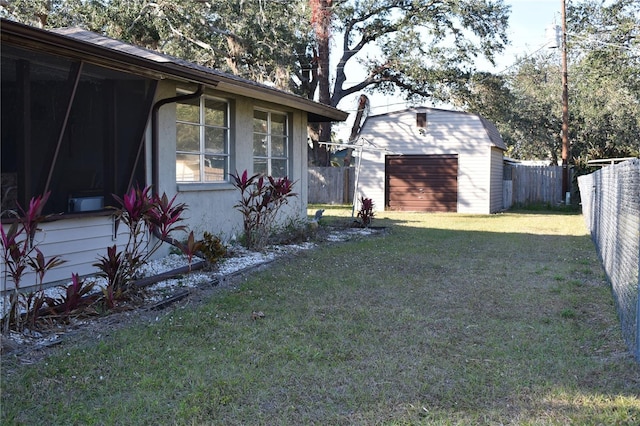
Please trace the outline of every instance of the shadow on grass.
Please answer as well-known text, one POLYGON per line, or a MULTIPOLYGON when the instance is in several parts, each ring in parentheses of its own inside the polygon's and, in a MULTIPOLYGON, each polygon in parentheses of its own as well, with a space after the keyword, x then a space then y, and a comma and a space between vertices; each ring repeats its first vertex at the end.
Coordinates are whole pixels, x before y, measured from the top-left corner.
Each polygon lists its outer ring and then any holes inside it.
POLYGON ((458 216, 397 214, 380 216, 373 225, 387 227, 387 232, 338 244, 328 244, 277 262, 196 307, 189 305, 168 312, 156 322, 136 326, 83 345, 62 348, 43 365, 22 367, 10 377, 3 377, 3 423, 75 423, 238 424, 375 424, 387 423, 464 424, 634 424, 640 417, 640 370, 622 343, 613 302, 589 237, 579 229, 581 218, 561 215, 458 216), (260 320, 250 318, 253 311, 265 312, 260 320))

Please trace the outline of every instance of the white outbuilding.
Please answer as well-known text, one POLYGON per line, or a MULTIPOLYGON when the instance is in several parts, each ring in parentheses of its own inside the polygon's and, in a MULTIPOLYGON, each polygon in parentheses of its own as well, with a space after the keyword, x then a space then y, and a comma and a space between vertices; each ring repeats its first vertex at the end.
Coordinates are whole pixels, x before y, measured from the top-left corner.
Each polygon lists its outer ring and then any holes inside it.
POLYGON ((387 210, 489 214, 503 210, 503 156, 506 146, 494 124, 477 115, 456 111, 423 107, 418 107, 368 117, 362 127, 359 141, 363 146, 358 182, 358 197, 372 198, 376 210, 387 210))

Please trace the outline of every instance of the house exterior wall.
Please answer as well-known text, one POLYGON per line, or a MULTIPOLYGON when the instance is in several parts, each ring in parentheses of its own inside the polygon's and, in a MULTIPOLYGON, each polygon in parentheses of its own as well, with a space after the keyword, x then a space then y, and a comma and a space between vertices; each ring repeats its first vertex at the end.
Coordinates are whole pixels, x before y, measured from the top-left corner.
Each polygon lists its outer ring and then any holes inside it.
MULTIPOLYGON (((101 207, 118 205, 112 194, 121 197, 130 185, 153 185, 154 190, 187 205, 185 225, 194 230, 198 239, 205 230, 225 239, 242 233, 242 216, 233 208, 241 196, 231 183, 181 184, 176 183, 176 103, 162 105, 152 121, 149 112, 155 101, 176 97, 178 88, 194 92, 199 84, 211 95, 229 100, 229 172, 253 171, 253 110, 257 107, 288 115, 289 145, 289 178, 294 181, 293 191, 297 193, 281 211, 282 221, 306 219, 307 187, 307 121, 346 120, 347 113, 271 87, 132 45, 78 28, 43 30, 2 19, 0 30, 3 45, 2 102, 3 121, 1 178, 3 186, 3 210, 16 209, 16 202, 26 207, 29 199, 47 191, 51 193, 43 214, 56 215, 41 225, 36 237, 40 248, 46 257, 60 255, 67 263, 49 271, 45 278, 47 282, 70 279, 71 273, 85 275, 97 271, 92 265, 110 246, 126 244, 125 226, 121 226, 116 237, 113 217, 101 207), (80 81, 73 89, 68 83, 76 78, 80 81)), ((9 215, 4 214, 2 227, 6 231, 11 225, 9 215)), ((0 280, 1 290, 13 287, 13 283, 0 280)), ((32 285, 26 277, 22 287, 32 285)), ((0 258, 0 274, 5 267, 0 258)))
MULTIPOLYGON (((76 273, 82 276, 96 272, 96 268, 91 265, 98 260, 99 255, 106 255, 106 248, 115 244, 121 249, 126 244, 128 235, 124 226, 120 226, 116 232, 113 216, 102 215, 68 219, 41 223, 35 237, 35 242, 47 260, 54 256, 59 256, 65 263, 49 270, 45 276, 45 283, 70 281, 72 274, 76 273)), ((32 288, 40 284, 32 271, 22 277, 20 288, 32 288)), ((3 271, 0 288, 0 292, 14 288, 13 282, 4 279, 4 264, 0 260, 0 266, 3 271)), ((6 232, 8 225, 2 225, 6 232)))
MULTIPOLYGON (((159 194, 164 192, 170 197, 177 194, 177 200, 187 205, 185 225, 199 237, 206 231, 218 236, 224 240, 242 235, 242 216, 233 206, 239 201, 240 195, 238 190, 230 183, 193 184, 189 183, 176 183, 176 111, 175 104, 168 104, 161 108, 159 121, 161 124, 159 145, 161 169, 159 186, 159 194)), ((283 207, 281 217, 302 219, 306 217, 307 182, 306 139, 306 113, 240 96, 213 90, 208 90, 204 93, 229 100, 231 105, 230 122, 231 134, 230 155, 230 172, 247 170, 252 175, 253 163, 253 114, 255 106, 289 114, 290 140, 289 155, 290 179, 294 181, 294 191, 299 196, 290 200, 289 204, 283 207)), ((165 83, 158 98, 167 98, 176 95, 176 84, 165 83)))
MULTIPOLYGON (((492 150, 490 141, 479 117, 459 112, 433 109, 416 109, 368 117, 359 136, 365 141, 358 185, 358 197, 363 196, 373 199, 376 210, 384 210, 385 177, 383 148, 388 154, 399 155, 413 155, 458 154, 458 212, 487 214, 496 211, 492 195, 495 175, 493 163, 500 154, 500 165, 502 164, 501 149, 492 150), (427 111, 427 125, 422 133, 416 124, 416 112, 427 111), (367 149, 374 146, 379 150, 367 149)), ((501 195, 502 174, 499 180, 501 195)))
MULTIPOLYGON (((242 216, 233 206, 239 201, 239 191, 230 183, 200 184, 176 184, 176 107, 174 103, 160 107, 158 114, 158 153, 160 165, 159 182, 155 183, 159 194, 166 193, 170 198, 176 195, 176 200, 188 206, 183 223, 199 238, 207 231, 225 240, 242 235, 242 216)), ((257 106, 289 114, 290 130, 290 178, 295 182, 294 191, 298 196, 293 198, 281 210, 282 223, 288 220, 302 220, 306 218, 307 189, 307 116, 305 112, 223 92, 206 92, 230 100, 231 156, 231 171, 253 171, 253 111, 257 106)), ((115 244, 122 248, 126 242, 125 228, 121 226, 115 237, 113 216, 104 215, 77 217, 43 223, 37 237, 39 246, 46 258, 57 255, 66 261, 63 265, 52 269, 45 275, 45 283, 69 280, 72 274, 89 275, 97 271, 93 265, 101 255, 106 255, 106 248, 115 244)), ((148 121, 145 146, 147 182, 139 182, 140 186, 152 183, 151 119, 148 121)), ((161 81, 155 101, 176 96, 176 83, 171 81, 161 81)), ((36 285, 35 276, 27 273, 21 284, 21 289, 36 285)), ((166 244, 154 256, 159 257, 168 254, 170 247, 166 244)), ((13 282, 2 282, 1 291, 13 288, 13 282)), ((178 239, 187 238, 185 234, 174 236, 178 239)), ((4 271, 4 265, 0 262, 0 271, 4 271)), ((6 231, 9 225, 3 225, 6 231)))

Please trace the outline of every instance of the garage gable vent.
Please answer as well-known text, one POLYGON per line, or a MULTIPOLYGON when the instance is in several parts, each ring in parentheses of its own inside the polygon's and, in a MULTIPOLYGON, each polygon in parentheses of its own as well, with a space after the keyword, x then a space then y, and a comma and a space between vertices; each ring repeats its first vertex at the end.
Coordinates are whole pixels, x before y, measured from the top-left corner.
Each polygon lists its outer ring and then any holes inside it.
POLYGON ((427 132, 426 127, 427 129, 427 113, 425 112, 418 112, 416 116, 416 125, 418 133, 422 136, 426 136, 427 132))
POLYGON ((427 113, 425 112, 418 112, 416 118, 416 123, 417 127, 423 129, 427 127, 427 113))

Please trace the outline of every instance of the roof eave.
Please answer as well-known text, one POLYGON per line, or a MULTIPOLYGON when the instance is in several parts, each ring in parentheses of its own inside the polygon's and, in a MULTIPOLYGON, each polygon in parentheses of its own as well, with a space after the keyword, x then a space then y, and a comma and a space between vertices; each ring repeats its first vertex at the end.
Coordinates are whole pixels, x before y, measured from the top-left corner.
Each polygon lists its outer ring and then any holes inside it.
POLYGON ((74 59, 87 61, 101 66, 146 76, 157 80, 170 79, 186 82, 202 84, 232 93, 276 103, 307 112, 308 122, 345 121, 349 114, 333 107, 315 102, 296 95, 231 76, 213 70, 209 73, 172 62, 159 62, 71 37, 9 21, 3 20, 2 31, 2 42, 41 50, 44 46, 47 52, 60 54, 74 59))
POLYGON ((302 110, 308 112, 308 122, 346 121, 348 113, 330 106, 308 100, 299 96, 267 87, 257 87, 250 83, 246 83, 232 79, 227 79, 223 76, 218 76, 219 78, 217 87, 219 90, 226 91, 245 96, 255 97, 268 102, 277 103, 289 107, 302 110))

